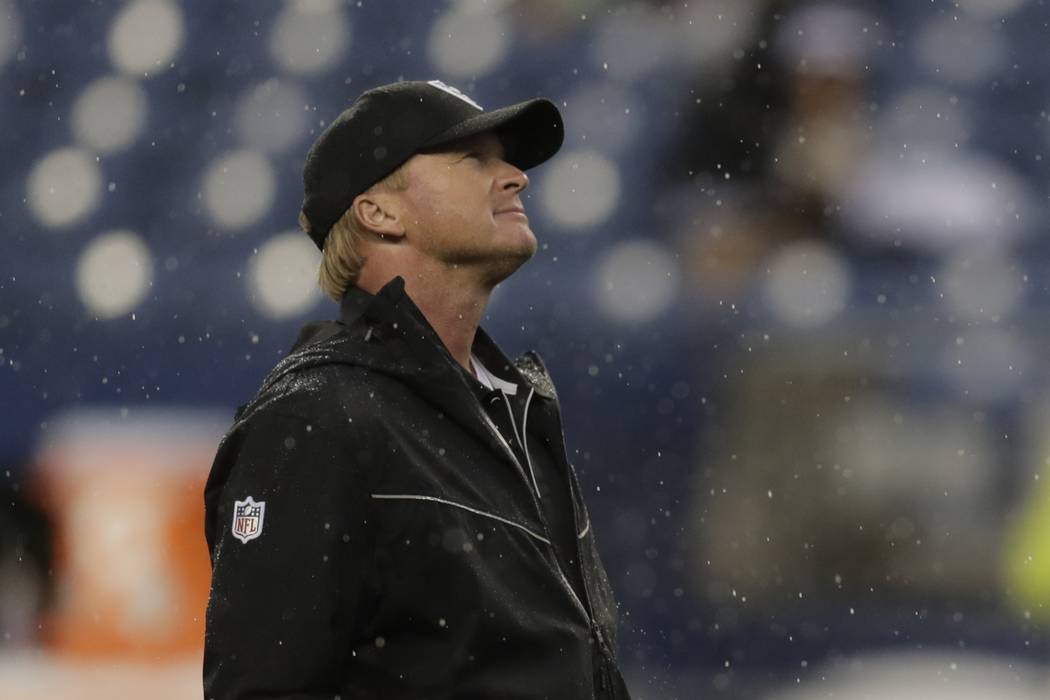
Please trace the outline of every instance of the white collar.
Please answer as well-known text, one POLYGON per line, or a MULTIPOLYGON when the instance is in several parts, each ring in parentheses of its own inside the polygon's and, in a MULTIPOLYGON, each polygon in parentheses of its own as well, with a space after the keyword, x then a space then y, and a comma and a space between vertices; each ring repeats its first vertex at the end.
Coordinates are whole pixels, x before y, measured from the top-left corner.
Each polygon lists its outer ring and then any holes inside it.
POLYGON ((494 375, 489 371, 484 366, 474 354, 471 354, 470 359, 474 367, 477 378, 487 389, 494 390, 498 389, 511 396, 516 395, 517 391, 518 385, 514 383, 508 382, 494 375))

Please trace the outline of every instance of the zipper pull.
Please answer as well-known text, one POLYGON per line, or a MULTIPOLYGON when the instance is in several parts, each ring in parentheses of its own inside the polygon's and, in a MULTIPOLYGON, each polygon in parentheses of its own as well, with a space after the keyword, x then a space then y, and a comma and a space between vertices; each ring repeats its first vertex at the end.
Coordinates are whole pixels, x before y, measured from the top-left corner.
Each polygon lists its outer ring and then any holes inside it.
POLYGON ((600 629, 596 624, 592 622, 592 631, 601 649, 604 651, 606 645, 600 629))

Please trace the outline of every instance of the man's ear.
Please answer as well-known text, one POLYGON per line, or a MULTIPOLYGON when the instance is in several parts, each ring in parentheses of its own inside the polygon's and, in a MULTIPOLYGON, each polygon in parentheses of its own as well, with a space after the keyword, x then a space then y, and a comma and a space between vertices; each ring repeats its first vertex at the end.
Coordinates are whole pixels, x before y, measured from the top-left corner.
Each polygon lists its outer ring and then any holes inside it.
POLYGON ((405 235, 405 229, 401 222, 395 196, 387 193, 377 193, 373 192, 360 194, 355 198, 351 206, 354 210, 358 220, 364 229, 387 240, 394 239, 399 239, 405 235))

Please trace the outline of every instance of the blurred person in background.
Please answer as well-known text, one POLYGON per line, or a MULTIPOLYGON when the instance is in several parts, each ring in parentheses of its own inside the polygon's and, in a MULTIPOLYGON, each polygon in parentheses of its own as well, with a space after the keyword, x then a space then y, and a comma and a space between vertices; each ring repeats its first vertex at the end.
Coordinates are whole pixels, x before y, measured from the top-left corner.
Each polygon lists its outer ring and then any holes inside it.
POLYGON ((562 118, 553 103, 538 98, 489 112, 444 82, 393 83, 365 92, 313 144, 304 169, 305 197, 300 224, 323 252, 319 281, 328 295, 341 304, 340 320, 307 324, 289 356, 277 365, 253 400, 241 407, 216 456, 206 491, 206 532, 213 568, 205 644, 204 687, 207 698, 628 697, 616 657, 617 609, 575 473, 566 455, 557 394, 540 357, 531 351, 511 362, 479 325, 493 288, 527 261, 538 247, 519 196, 529 183, 523 171, 550 159, 563 143, 562 118))

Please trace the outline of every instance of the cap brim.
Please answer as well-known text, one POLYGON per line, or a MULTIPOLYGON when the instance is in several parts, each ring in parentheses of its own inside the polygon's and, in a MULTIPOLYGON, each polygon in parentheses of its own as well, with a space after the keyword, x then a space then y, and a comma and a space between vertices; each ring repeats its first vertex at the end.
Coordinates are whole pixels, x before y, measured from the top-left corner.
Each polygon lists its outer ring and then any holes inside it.
POLYGON ((564 137, 564 128, 561 116, 556 106, 548 99, 538 98, 484 113, 480 113, 429 139, 424 147, 429 148, 440 146, 454 141, 488 131, 494 132, 503 143, 506 161, 525 171, 542 163, 552 157, 561 147, 564 137))

